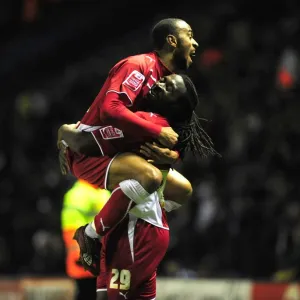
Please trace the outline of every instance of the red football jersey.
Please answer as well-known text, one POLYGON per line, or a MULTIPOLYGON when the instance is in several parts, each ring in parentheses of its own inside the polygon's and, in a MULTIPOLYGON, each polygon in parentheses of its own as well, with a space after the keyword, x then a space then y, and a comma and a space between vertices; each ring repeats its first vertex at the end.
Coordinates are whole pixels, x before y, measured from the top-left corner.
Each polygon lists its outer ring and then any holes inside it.
POLYGON ((93 131, 105 125, 111 125, 126 131, 133 135, 141 133, 150 137, 157 137, 161 130, 161 126, 156 126, 133 115, 130 111, 137 111, 140 103, 153 85, 157 81, 162 77, 171 73, 163 64, 155 52, 131 56, 122 60, 113 67, 109 73, 108 77, 105 82, 99 93, 82 119, 78 129, 86 131, 93 131))
MULTIPOLYGON (((103 126, 91 132, 96 141, 101 151, 102 155, 113 156, 119 152, 132 152, 139 149, 140 145, 148 141, 152 141, 152 139, 145 137, 141 135, 137 136, 129 133, 126 133, 119 129, 110 125, 108 126, 103 126)), ((134 113, 141 118, 146 120, 154 124, 157 124, 164 127, 168 127, 170 126, 167 120, 163 117, 155 113, 138 111, 139 112, 134 113)))

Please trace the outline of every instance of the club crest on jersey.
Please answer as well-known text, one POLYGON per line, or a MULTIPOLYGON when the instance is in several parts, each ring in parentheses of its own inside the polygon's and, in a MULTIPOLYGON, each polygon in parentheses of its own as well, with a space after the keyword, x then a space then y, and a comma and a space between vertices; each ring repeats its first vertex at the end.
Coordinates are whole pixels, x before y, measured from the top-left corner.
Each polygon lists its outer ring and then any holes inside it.
POLYGON ((142 84, 145 79, 145 76, 136 70, 134 70, 125 80, 122 84, 134 91, 138 90, 139 88, 142 84))
POLYGON ((119 129, 112 126, 107 126, 99 129, 100 132, 103 139, 107 140, 111 139, 115 139, 122 138, 124 137, 123 132, 119 129))

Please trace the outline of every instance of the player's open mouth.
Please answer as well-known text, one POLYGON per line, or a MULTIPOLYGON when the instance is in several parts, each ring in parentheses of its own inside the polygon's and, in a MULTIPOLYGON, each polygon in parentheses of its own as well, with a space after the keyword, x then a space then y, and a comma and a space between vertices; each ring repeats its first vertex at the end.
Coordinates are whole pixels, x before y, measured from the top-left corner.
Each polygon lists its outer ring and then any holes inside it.
POLYGON ((195 52, 191 52, 190 55, 189 55, 191 60, 193 61, 193 58, 196 56, 195 52))
POLYGON ((153 97, 155 97, 155 94, 154 89, 155 85, 153 85, 149 91, 149 94, 153 97))
POLYGON ((161 89, 157 84, 154 84, 149 91, 150 95, 153 97, 158 97, 159 95, 159 91, 160 93, 161 89))

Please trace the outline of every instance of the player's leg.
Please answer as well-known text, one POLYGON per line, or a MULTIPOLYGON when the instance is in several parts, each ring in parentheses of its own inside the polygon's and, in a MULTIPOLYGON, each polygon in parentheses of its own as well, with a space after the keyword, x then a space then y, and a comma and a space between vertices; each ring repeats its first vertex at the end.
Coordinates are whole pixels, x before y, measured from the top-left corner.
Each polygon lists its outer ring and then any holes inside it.
MULTIPOLYGON (((143 201, 148 195, 157 190, 161 182, 161 171, 140 157, 131 153, 124 153, 116 157, 111 164, 108 171, 106 187, 111 190, 120 184, 120 189, 116 189, 112 196, 113 201, 110 200, 96 218, 96 227, 97 231, 101 236, 101 227, 103 228, 102 223, 100 228, 99 220, 103 215, 107 214, 108 218, 113 218, 116 213, 122 215, 128 211, 128 204, 132 199, 134 203, 137 203, 136 197, 140 199, 139 201, 143 201), (135 185, 130 189, 135 189, 136 198, 128 198, 125 191, 128 179, 131 179, 129 183, 135 185)), ((165 199, 173 201, 181 205, 185 203, 192 196, 192 187, 190 182, 176 170, 173 169, 168 172, 164 193, 165 199)), ((103 222, 105 226, 109 226, 112 222, 108 221, 107 224, 103 222)))
MULTIPOLYGON (((75 237, 79 244, 81 251, 81 256, 85 268, 92 271, 93 267, 97 261, 93 250, 95 242, 99 237, 103 236, 121 221, 131 208, 133 204, 138 204, 149 203, 152 201, 157 201, 157 195, 155 191, 158 189, 162 181, 162 176, 161 171, 141 157, 131 153, 125 153, 115 157, 107 167, 107 175, 106 173, 107 182, 106 187, 110 190, 114 188, 110 198, 99 213, 95 216, 94 221, 86 227, 82 227, 77 230, 75 237), (85 235, 92 240, 88 244, 85 235)), ((183 201, 187 196, 189 190, 189 186, 183 176, 180 176, 178 172, 173 174, 170 178, 169 190, 175 187, 177 182, 177 188, 176 192, 172 194, 177 201, 183 201), (179 184, 181 179, 183 182, 179 184)))
MULTIPOLYGON (((107 189, 114 189, 110 198, 99 213, 95 216, 94 223, 88 226, 86 230, 87 235, 96 239, 98 235, 103 236, 121 220, 131 208, 133 204, 140 204, 152 197, 152 193, 158 189, 161 183, 162 179, 161 171, 141 157, 131 153, 124 153, 116 157, 107 168, 107 181, 105 185, 107 189), (130 193, 130 199, 128 196, 130 193)), ((165 191, 165 199, 174 201, 180 204, 184 203, 190 196, 192 192, 192 188, 189 181, 177 171, 171 170, 168 175, 165 191)))
POLYGON ((92 158, 84 161, 83 167, 78 165, 72 170, 76 170, 76 174, 82 174, 90 177, 88 178, 83 178, 94 184, 96 183, 100 186, 104 186, 109 189, 114 189, 110 197, 100 212, 95 216, 94 221, 87 225, 77 229, 74 238, 79 243, 81 260, 85 268, 95 274, 97 274, 97 255, 98 239, 103 236, 120 222, 134 204, 152 203, 157 202, 157 193, 155 192, 161 184, 162 180, 162 174, 159 169, 149 163, 141 157, 132 153, 125 153, 117 156, 113 159, 99 158, 99 162, 92 158), (108 184, 103 184, 104 181, 108 181, 108 184))
POLYGON ((188 179, 187 180, 184 176, 174 169, 171 169, 168 174, 167 177, 166 185, 164 191, 164 196, 166 200, 171 200, 181 205, 185 204, 185 203, 191 196, 193 191, 192 186, 188 179))
POLYGON ((107 190, 112 190, 121 182, 127 179, 133 179, 139 182, 148 193, 152 193, 158 189, 162 181, 162 175, 159 169, 149 163, 143 158, 135 154, 131 153, 124 153, 117 156, 112 162, 109 168, 106 185, 107 190))
MULTIPOLYGON (((140 204, 148 201, 152 194, 158 189, 162 182, 162 175, 161 171, 141 157, 132 153, 124 153, 115 157, 108 168, 107 179, 105 185, 107 189, 112 190, 112 194, 100 212, 95 217, 94 224, 96 231, 99 236, 103 236, 119 222, 120 222, 134 204, 140 204), (128 196, 130 193, 130 199, 128 196)), ((90 237, 92 234, 90 228, 87 228, 86 232, 90 237)))
MULTIPOLYGON (((142 203, 154 192, 158 189, 162 181, 162 175, 160 170, 141 157, 132 153, 123 153, 114 158, 112 161, 105 161, 106 165, 99 164, 102 174, 100 177, 102 181, 106 181, 104 184, 105 188, 113 191, 112 195, 103 208, 95 218, 95 222, 87 228, 86 233, 92 238, 97 238, 97 235, 102 236, 119 222, 129 210, 133 203, 139 204, 142 203), (104 166, 106 170, 106 173, 102 171, 104 166), (130 193, 130 199, 128 196, 128 189, 130 193)), ((175 170, 171 170, 168 175, 165 191, 165 199, 174 201, 180 204, 184 203, 190 196, 192 192, 192 187, 188 180, 175 170)), ((97 175, 97 167, 92 171, 97 175)), ((94 159, 93 165, 97 162, 94 159)), ((88 174, 93 172, 84 172, 88 174)), ((98 184, 101 185, 100 181, 98 184)))

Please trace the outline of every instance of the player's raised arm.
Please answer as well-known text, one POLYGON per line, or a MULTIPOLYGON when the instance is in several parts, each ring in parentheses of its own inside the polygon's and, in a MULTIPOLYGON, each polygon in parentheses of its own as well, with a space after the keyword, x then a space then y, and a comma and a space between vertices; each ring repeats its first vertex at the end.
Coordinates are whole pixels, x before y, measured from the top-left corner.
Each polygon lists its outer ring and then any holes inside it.
POLYGON ((109 74, 110 80, 110 84, 106 91, 106 95, 99 108, 100 118, 104 123, 112 125, 126 132, 128 132, 132 135, 137 135, 155 138, 159 140, 164 146, 173 147, 177 141, 177 134, 170 128, 162 128, 160 125, 154 124, 146 120, 142 119, 127 108, 133 104, 139 94, 141 97, 141 89, 146 83, 145 81, 148 75, 143 73, 142 69, 138 64, 134 64, 129 62, 125 62, 120 66, 117 65, 109 74))

